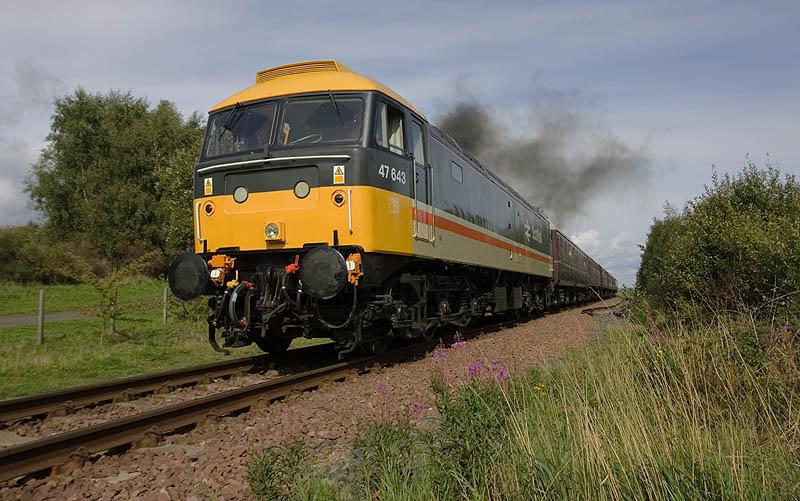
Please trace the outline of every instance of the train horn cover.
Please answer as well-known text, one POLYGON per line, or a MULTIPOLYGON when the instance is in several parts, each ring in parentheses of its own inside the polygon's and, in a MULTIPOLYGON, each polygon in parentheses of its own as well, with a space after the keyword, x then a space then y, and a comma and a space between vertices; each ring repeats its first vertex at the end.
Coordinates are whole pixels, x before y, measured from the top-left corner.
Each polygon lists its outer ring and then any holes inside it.
POLYGON ((193 253, 185 253, 176 257, 170 266, 168 274, 168 280, 170 289, 175 296, 182 300, 190 300, 200 296, 205 290, 208 285, 210 277, 209 273, 208 266, 204 259, 198 255, 193 253))
POLYGON ((318 299, 324 300, 332 298, 342 292, 347 282, 347 269, 344 257, 336 249, 326 246, 321 246, 312 249, 306 254, 301 263, 300 276, 302 283, 303 291, 318 299))

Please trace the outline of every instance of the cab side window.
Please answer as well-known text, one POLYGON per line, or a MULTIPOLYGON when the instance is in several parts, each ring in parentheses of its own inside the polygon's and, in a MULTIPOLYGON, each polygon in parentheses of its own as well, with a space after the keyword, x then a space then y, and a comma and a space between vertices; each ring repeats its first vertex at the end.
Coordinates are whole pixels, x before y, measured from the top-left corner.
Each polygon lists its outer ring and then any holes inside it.
POLYGON ((394 153, 401 155, 405 154, 403 129, 404 131, 404 117, 402 112, 396 108, 382 101, 378 105, 377 121, 376 124, 376 141, 378 145, 394 153))
POLYGON ((422 127, 418 122, 412 120, 411 129, 412 149, 415 161, 418 165, 426 165, 425 151, 422 127))

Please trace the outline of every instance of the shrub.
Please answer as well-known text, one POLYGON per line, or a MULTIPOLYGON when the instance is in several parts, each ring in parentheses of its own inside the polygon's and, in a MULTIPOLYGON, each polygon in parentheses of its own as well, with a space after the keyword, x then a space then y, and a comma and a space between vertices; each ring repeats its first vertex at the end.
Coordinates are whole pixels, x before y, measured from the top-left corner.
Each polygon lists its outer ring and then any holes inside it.
POLYGON ((65 272, 64 263, 67 255, 77 255, 87 262, 95 273, 104 274, 109 271, 109 264, 79 233, 69 242, 61 241, 50 232, 34 223, 30 223, 25 226, 0 228, 0 264, 4 278, 18 282, 67 283, 75 281, 71 274, 65 272))
POLYGON ((654 221, 643 249, 642 262, 637 278, 637 284, 657 306, 679 309, 699 303, 717 315, 741 309, 756 310, 762 318, 778 315, 796 316, 800 282, 800 186, 793 175, 782 176, 778 168, 770 163, 763 170, 750 163, 735 176, 716 174, 701 196, 688 203, 681 213, 671 207, 667 208, 663 219, 654 221))

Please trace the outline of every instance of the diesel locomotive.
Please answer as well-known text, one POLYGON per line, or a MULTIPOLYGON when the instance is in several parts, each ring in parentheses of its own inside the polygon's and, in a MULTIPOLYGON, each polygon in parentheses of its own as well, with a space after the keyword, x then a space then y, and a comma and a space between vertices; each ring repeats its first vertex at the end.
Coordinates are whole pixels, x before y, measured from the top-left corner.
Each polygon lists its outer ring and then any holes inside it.
POLYGON ((410 103, 389 88, 334 61, 315 61, 285 65, 257 72, 255 84, 218 103, 210 112, 205 138, 194 174, 194 252, 176 257, 167 275, 173 295, 185 300, 209 295, 208 339, 215 350, 253 344, 270 353, 281 354, 296 336, 333 338, 342 356, 359 349, 380 354, 393 338, 431 338, 440 326, 465 326, 485 315, 533 313, 557 306, 613 295, 617 288, 615 279, 550 224, 544 214, 432 124, 410 103))

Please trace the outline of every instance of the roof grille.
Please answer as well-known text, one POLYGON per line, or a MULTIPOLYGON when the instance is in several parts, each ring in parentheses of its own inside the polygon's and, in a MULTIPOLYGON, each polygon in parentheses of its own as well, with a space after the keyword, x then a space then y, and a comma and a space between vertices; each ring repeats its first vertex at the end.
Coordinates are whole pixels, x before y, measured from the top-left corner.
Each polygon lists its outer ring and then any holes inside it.
POLYGON ((273 79, 289 75, 314 72, 339 71, 336 61, 330 60, 324 61, 317 61, 297 63, 280 66, 260 71, 256 76, 256 84, 263 83, 273 79))

